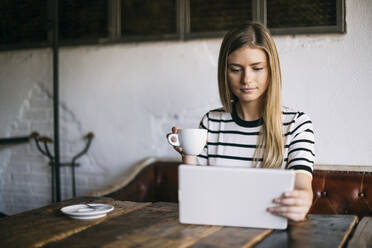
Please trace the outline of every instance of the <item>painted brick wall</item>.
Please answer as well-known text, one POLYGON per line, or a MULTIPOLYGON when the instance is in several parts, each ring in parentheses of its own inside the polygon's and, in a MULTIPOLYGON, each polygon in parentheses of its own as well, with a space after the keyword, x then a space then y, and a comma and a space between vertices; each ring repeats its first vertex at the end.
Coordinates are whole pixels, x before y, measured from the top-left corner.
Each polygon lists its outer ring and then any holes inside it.
MULTIPOLYGON (((52 197, 51 168, 49 165, 49 159, 42 155, 38 150, 33 141, 26 144, 16 145, 4 147, 0 150, 1 159, 0 176, 0 211, 9 214, 13 214, 48 204, 52 202, 52 197)), ((29 135, 32 131, 36 131, 42 136, 53 137, 53 108, 51 94, 42 83, 37 83, 29 92, 19 111, 19 116, 16 121, 12 124, 9 137, 29 135)), ((61 119, 61 162, 70 162, 73 156, 82 150, 85 144, 84 137, 87 134, 83 132, 79 123, 69 109, 62 102, 60 111, 61 119)), ((76 184, 77 194, 80 195, 101 187, 105 176, 105 171, 97 165, 93 158, 89 152, 79 159, 80 166, 76 170, 76 184)), ((67 199, 72 197, 71 179, 71 169, 65 167, 61 169, 62 195, 62 199, 67 199)), ((51 145, 49 150, 53 153, 53 146, 51 145)))

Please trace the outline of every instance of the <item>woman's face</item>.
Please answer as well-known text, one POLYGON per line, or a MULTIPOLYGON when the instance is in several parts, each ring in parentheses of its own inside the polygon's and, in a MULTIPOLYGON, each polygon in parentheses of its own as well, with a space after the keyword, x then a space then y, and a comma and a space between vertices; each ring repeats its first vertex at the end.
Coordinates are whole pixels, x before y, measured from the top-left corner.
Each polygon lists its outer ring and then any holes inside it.
POLYGON ((266 54, 262 49, 256 49, 245 46, 234 51, 228 56, 227 75, 229 85, 232 92, 239 100, 240 103, 242 104, 260 101, 265 93, 268 86, 268 66, 266 54))

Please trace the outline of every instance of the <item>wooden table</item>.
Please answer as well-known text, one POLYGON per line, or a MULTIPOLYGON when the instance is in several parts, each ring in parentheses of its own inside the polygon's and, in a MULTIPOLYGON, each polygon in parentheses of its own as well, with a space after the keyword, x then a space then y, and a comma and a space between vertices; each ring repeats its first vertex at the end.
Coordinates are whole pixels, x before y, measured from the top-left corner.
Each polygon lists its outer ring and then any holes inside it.
MULTIPOLYGON (((178 204, 161 202, 157 203, 142 203, 123 201, 117 201, 107 198, 82 197, 51 205, 12 216, 0 219, 0 247, 67 247, 71 248, 76 247, 82 248, 87 247, 179 247, 303 247, 341 247, 345 244, 357 222, 357 217, 349 215, 310 215, 307 221, 296 223, 290 223, 288 229, 284 231, 275 231, 267 229, 259 229, 215 226, 187 225, 178 223, 178 204), (60 212, 60 208, 64 206, 79 203, 104 203, 113 205, 116 209, 103 218, 89 221, 75 220, 71 219, 60 212)), ((364 227, 360 233, 363 237, 363 231, 370 232, 364 227)))
POLYGON ((354 234, 348 244, 348 247, 352 248, 353 247, 372 247, 372 217, 363 217, 361 221, 359 223, 354 233, 354 234))

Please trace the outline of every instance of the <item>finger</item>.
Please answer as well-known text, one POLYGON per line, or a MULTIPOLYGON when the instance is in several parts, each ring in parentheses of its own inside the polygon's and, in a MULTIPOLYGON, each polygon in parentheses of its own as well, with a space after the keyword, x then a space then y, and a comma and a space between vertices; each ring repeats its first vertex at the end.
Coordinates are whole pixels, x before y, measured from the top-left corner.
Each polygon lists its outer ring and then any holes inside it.
POLYGON ((279 215, 287 214, 291 213, 298 214, 306 214, 308 210, 308 208, 307 207, 291 206, 285 206, 279 205, 281 206, 276 206, 268 208, 268 211, 274 214, 279 215))
POLYGON ((305 190, 292 190, 294 191, 290 191, 283 193, 281 197, 288 198, 292 197, 299 198, 307 198, 308 196, 308 192, 305 190))
POLYGON ((282 196, 274 199, 273 202, 281 204, 290 205, 299 205, 310 206, 312 203, 312 199, 307 192, 299 190, 296 190, 296 191, 284 193, 282 196))
POLYGON ((176 146, 174 146, 174 149, 178 152, 182 154, 183 152, 182 147, 176 146))
POLYGON ((290 219, 288 220, 297 221, 301 221, 305 220, 306 216, 306 213, 305 215, 301 214, 289 213, 287 213, 280 216, 290 219))
POLYGON ((178 130, 182 129, 182 128, 175 126, 173 126, 172 129, 172 133, 178 133, 178 130))
POLYGON ((299 192, 298 190, 294 190, 292 191, 284 192, 281 197, 287 197, 285 198, 294 197, 299 197, 299 192))
POLYGON ((301 198, 285 198, 279 197, 281 198, 277 198, 272 202, 277 203, 286 206, 308 206, 309 204, 305 199, 301 198))

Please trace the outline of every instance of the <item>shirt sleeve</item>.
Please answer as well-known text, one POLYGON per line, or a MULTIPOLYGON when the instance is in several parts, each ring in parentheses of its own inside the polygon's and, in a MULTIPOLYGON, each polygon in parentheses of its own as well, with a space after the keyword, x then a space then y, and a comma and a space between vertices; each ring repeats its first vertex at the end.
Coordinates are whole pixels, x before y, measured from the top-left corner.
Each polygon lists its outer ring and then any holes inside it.
POLYGON ((287 169, 302 170, 306 171, 312 174, 313 170, 313 166, 315 161, 315 143, 313 127, 312 121, 310 119, 307 115, 303 113, 299 113, 296 117, 293 127, 287 135, 289 135, 291 139, 288 149, 288 158, 286 167, 287 169))
MULTIPOLYGON (((198 165, 207 165, 208 163, 208 145, 206 144, 202 151, 197 157, 197 161, 198 165)), ((201 121, 200 120, 199 128, 203 129, 207 129, 208 130, 208 114, 204 115, 201 121)))

